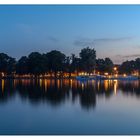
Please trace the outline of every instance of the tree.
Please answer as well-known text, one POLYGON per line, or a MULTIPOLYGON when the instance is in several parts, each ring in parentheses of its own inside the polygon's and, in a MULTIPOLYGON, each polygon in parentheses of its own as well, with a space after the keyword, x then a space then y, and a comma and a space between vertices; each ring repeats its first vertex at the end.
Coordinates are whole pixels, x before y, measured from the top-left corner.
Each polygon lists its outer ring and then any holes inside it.
POLYGON ((73 54, 71 56, 72 63, 71 61, 71 72, 77 72, 77 75, 78 73, 81 69, 81 59, 77 57, 73 54))
POLYGON ((96 62, 96 70, 100 72, 100 73, 104 73, 105 71, 105 63, 104 59, 97 59, 96 62))
POLYGON ((66 58, 65 54, 64 54, 59 51, 55 50, 52 51, 47 53, 46 56, 48 59, 48 68, 50 72, 54 72, 55 73, 55 77, 56 77, 58 72, 63 72, 65 63, 65 58, 66 58))
POLYGON ((0 72, 8 73, 7 72, 8 62, 9 56, 7 54, 1 53, 0 54, 0 72))
POLYGON ((18 61, 16 67, 16 72, 19 74, 28 74, 29 72, 28 62, 28 58, 26 56, 22 56, 18 61))
POLYGON ((65 62, 65 67, 64 65, 65 69, 66 70, 64 71, 69 73, 69 77, 71 77, 71 73, 75 73, 76 71, 77 75, 80 70, 80 58, 76 57, 75 54, 71 54, 71 56, 66 57, 65 62))
POLYGON ((69 56, 65 58, 65 62, 64 69, 65 72, 69 73, 69 77, 71 77, 71 71, 72 73, 71 66, 71 56, 70 58, 69 56))
POLYGON ((0 72, 3 72, 7 74, 13 74, 11 73, 15 72, 16 61, 15 58, 13 58, 7 55, 8 54, 0 53, 0 72))
MULTIPOLYGON (((130 74, 136 69, 135 61, 131 60, 132 61, 126 61, 122 63, 119 69, 120 73, 123 74, 123 73, 130 74)), ((138 60, 137 61, 138 63, 138 60)))
POLYGON ((114 64, 113 63, 111 59, 110 58, 107 58, 103 59, 97 59, 96 62, 96 70, 102 73, 106 72, 111 73, 112 73, 114 64))
POLYGON ((113 63, 111 59, 109 58, 105 58, 105 71, 111 73, 112 73, 114 64, 113 63))
POLYGON ((140 58, 137 58, 135 61, 135 68, 140 74, 140 58))
POLYGON ((9 57, 8 63, 7 66, 8 64, 7 69, 7 74, 11 74, 10 75, 14 73, 16 73, 16 62, 15 58, 9 57))
POLYGON ((82 70, 87 72, 90 73, 94 71, 96 64, 96 51, 94 49, 90 49, 89 47, 82 49, 80 53, 81 63, 82 70))
POLYGON ((42 66, 43 64, 42 71, 43 73, 47 73, 48 71, 48 59, 46 55, 47 54, 42 54, 42 64, 43 62, 42 66))
POLYGON ((36 52, 32 52, 28 57, 28 63, 29 71, 30 73, 36 75, 34 76, 38 76, 40 74, 44 74, 45 72, 45 68, 46 70, 45 66, 46 66, 45 62, 44 55, 39 54, 41 53, 36 52))

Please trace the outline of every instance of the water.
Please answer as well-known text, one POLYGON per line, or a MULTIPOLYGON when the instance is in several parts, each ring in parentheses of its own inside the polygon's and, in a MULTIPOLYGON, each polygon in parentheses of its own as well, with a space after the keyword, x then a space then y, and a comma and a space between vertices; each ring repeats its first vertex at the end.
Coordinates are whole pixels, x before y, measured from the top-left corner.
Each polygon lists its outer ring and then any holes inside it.
POLYGON ((108 81, 96 82, 98 81, 79 82, 75 80, 12 80, 1 80, 0 83, 0 134, 41 134, 45 135, 64 134, 64 135, 69 134, 111 134, 140 134, 140 81, 108 81))

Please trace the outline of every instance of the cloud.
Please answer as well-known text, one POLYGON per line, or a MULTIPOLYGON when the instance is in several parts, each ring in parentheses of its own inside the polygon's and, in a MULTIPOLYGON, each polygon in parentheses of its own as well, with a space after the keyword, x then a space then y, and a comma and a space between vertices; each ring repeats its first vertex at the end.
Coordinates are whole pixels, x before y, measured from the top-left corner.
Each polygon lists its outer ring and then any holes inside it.
POLYGON ((93 41, 100 42, 111 42, 122 41, 126 41, 132 39, 134 37, 122 37, 118 38, 104 38, 96 39, 93 41))
POLYGON ((48 40, 51 40, 49 41, 56 43, 60 41, 56 38, 52 36, 48 36, 48 40))
POLYGON ((122 59, 123 58, 133 58, 140 57, 140 54, 129 54, 131 55, 127 54, 129 55, 117 55, 114 57, 122 59))
POLYGON ((128 55, 122 56, 125 58, 131 58, 136 57, 140 57, 140 54, 131 54, 133 55, 128 55))
POLYGON ((118 38, 100 38, 96 39, 82 38, 75 40, 74 43, 75 46, 83 46, 81 47, 86 46, 93 46, 95 42, 96 43, 108 43, 106 42, 110 43, 108 42, 114 42, 127 41, 131 39, 133 39, 133 37, 122 37, 118 38))
POLYGON ((94 44, 94 40, 88 39, 77 39, 79 40, 75 40, 74 43, 75 46, 83 46, 81 47, 86 46, 92 46, 94 44))
POLYGON ((113 58, 113 62, 117 63, 115 64, 120 64, 125 61, 129 60, 133 60, 137 58, 140 58, 140 54, 131 54, 129 55, 115 55, 113 58))

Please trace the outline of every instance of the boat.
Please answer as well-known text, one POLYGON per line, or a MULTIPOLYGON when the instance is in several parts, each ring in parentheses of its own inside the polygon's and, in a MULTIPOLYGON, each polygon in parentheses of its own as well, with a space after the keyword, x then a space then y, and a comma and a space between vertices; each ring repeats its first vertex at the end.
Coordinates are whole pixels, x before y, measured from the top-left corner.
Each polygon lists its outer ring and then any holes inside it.
POLYGON ((76 79, 80 81, 90 80, 94 80, 96 78, 92 76, 87 76, 83 75, 85 76, 77 76, 76 79))
POLYGON ((98 80, 96 81, 101 80, 130 80, 128 81, 133 80, 139 80, 139 78, 135 76, 127 76, 123 77, 125 76, 111 77, 110 78, 103 76, 105 75, 97 75, 91 76, 83 75, 81 76, 77 76, 76 79, 80 81, 94 80, 98 80))

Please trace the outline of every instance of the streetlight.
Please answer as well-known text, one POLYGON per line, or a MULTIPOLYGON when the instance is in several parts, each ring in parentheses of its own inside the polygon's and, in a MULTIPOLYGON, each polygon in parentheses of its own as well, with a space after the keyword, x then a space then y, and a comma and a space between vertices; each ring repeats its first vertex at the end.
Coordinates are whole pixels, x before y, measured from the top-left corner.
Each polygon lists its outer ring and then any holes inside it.
POLYGON ((117 69, 117 67, 116 67, 113 68, 115 72, 117 69))

